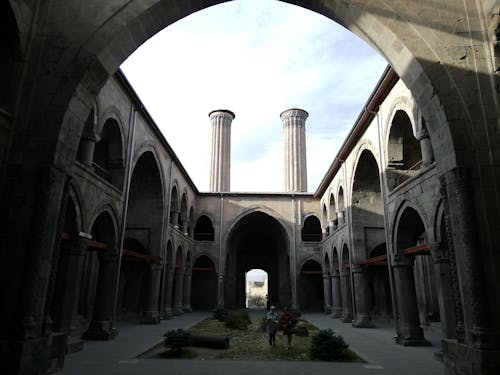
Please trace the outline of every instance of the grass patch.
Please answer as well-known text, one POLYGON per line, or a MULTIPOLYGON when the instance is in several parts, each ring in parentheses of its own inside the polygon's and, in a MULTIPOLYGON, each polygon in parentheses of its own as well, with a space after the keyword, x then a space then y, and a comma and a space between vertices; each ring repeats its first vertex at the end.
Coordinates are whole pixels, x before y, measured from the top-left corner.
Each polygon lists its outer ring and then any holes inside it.
MULTIPOLYGON (((289 351, 284 348, 283 336, 280 331, 276 337, 276 346, 270 347, 268 341, 268 336, 262 328, 262 318, 253 316, 247 330, 241 330, 228 328, 225 323, 212 318, 207 319, 202 321, 187 331, 194 335, 203 335, 226 336, 230 336, 230 345, 228 349, 214 349, 189 347, 184 349, 184 352, 195 353, 182 358, 195 358, 201 360, 219 359, 238 360, 278 360, 301 361, 318 361, 310 356, 310 351, 311 341, 313 336, 320 331, 317 327, 304 320, 300 319, 298 326, 303 326, 307 328, 310 336, 304 337, 293 335, 292 347, 289 351)), ((174 358, 169 357, 165 354, 166 348, 160 343, 140 356, 146 358, 174 358)), ((335 361, 356 362, 362 362, 362 359, 353 352, 347 349, 343 356, 335 361)))

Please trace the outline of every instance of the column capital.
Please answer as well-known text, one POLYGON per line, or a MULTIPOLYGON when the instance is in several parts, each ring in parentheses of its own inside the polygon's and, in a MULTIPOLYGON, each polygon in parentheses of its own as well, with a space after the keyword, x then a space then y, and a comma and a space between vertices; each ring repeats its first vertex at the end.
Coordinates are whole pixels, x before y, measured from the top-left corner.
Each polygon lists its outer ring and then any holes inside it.
POLYGON ((449 262, 448 255, 443 247, 441 242, 435 242, 433 243, 428 245, 428 248, 435 264, 440 263, 447 263, 449 262))

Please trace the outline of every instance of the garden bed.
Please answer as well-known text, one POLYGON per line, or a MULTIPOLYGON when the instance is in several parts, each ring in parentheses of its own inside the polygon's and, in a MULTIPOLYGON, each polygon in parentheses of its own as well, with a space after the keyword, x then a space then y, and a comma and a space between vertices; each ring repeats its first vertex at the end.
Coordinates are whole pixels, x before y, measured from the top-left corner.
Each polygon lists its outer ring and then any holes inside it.
MULTIPOLYGON (((187 331, 193 335, 226 336, 230 337, 230 344, 228 349, 214 349, 195 347, 186 347, 179 353, 175 353, 164 346, 163 342, 156 345, 142 354, 139 358, 188 358, 202 360, 220 359, 239 360, 279 360, 302 361, 311 361, 310 349, 312 337, 320 331, 317 327, 303 320, 299 320, 298 326, 303 326, 307 328, 310 336, 293 336, 292 346, 290 350, 285 349, 281 331, 276 336, 276 345, 272 348, 268 342, 268 336, 263 328, 262 318, 253 318, 247 330, 231 329, 226 327, 225 323, 215 319, 210 318, 202 321, 187 331)), ((362 362, 362 359, 347 348, 344 353, 334 361, 351 362, 362 362)))

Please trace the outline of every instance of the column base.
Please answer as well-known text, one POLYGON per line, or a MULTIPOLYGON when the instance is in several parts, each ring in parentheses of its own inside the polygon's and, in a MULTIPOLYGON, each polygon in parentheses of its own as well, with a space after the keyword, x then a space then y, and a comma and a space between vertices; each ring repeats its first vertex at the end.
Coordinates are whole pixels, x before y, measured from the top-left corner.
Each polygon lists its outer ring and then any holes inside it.
POLYGON ((106 320, 107 321, 91 321, 90 325, 86 332, 82 334, 82 339, 87 340, 98 340, 102 341, 111 340, 115 338, 118 333, 117 329, 112 327, 110 321, 106 320))
POLYGON ((332 311, 332 318, 341 318, 342 316, 342 310, 337 308, 333 308, 332 311))
POLYGON ((442 339, 442 346, 443 352, 442 354, 445 372, 444 373, 448 375, 457 374, 463 375, 484 374, 500 374, 500 349, 492 350, 476 349, 452 339, 442 339))
POLYGON ((69 337, 66 344, 66 350, 67 354, 74 353, 83 350, 84 342, 81 338, 77 337, 69 337))
POLYGON ((159 311, 146 311, 141 321, 142 324, 159 324, 160 322, 160 316, 158 312, 159 311))
POLYGON ((356 317, 356 319, 352 322, 352 326, 356 328, 375 328, 375 324, 372 321, 370 317, 366 315, 360 315, 356 317))
POLYGON ((192 308, 190 306, 188 307, 184 307, 183 310, 185 313, 188 313, 192 312, 192 308))
POLYGON ((174 316, 179 316, 184 314, 184 312, 182 308, 183 307, 176 307, 173 312, 174 316))
POLYGON ((2 358, 2 368, 8 369, 9 374, 30 374, 47 373, 51 366, 51 349, 49 337, 41 337, 32 339, 11 341, 5 340, 0 340, 0 358, 2 358))
POLYGON ((352 318, 348 317, 341 317, 340 320, 344 323, 352 323, 352 318))
POLYGON ((161 320, 168 320, 172 319, 174 315, 173 314, 171 309, 166 309, 161 315, 161 320))
POLYGON ((402 327, 400 335, 396 340, 397 343, 406 346, 433 346, 430 342, 426 340, 423 334, 423 331, 421 327, 413 327, 409 328, 409 327, 404 328, 402 327))

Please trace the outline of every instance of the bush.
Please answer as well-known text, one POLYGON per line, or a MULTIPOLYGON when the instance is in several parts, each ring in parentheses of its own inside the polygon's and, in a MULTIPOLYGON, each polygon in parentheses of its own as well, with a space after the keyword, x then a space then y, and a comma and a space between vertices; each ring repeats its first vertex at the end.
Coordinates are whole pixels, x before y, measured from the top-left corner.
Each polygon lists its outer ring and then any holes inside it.
POLYGON ((248 305, 249 307, 253 306, 258 307, 265 307, 267 303, 267 299, 263 296, 259 295, 251 295, 248 299, 248 305))
POLYGON ((246 330, 251 323, 250 317, 246 311, 232 311, 228 312, 224 319, 227 328, 234 329, 242 330, 246 330))
POLYGON ((190 346, 190 333, 185 331, 182 329, 178 329, 176 330, 171 330, 164 334, 165 339, 164 340, 164 346, 171 349, 173 351, 178 353, 182 352, 184 346, 190 346))
POLYGON ((312 338, 310 350, 311 357, 322 360, 330 360, 339 359, 343 354, 348 347, 348 346, 340 335, 336 336, 331 328, 327 330, 321 330, 312 338))
POLYGON ((226 320, 225 319, 228 313, 227 310, 223 309, 217 309, 213 311, 213 318, 217 320, 222 322, 226 320))

